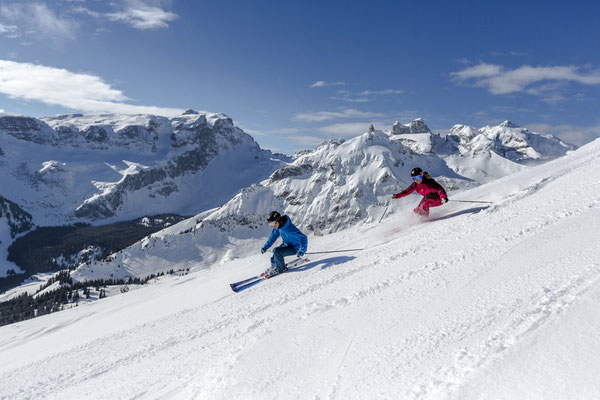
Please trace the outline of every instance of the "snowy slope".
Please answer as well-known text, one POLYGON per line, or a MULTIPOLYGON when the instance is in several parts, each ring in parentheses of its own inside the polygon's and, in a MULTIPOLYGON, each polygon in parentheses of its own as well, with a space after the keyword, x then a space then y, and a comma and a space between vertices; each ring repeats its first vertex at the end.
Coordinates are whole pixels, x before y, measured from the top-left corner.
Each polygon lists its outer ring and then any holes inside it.
POLYGON ((596 377, 600 362, 600 312, 597 306, 600 296, 600 180, 600 139, 562 158, 456 195, 451 199, 492 200, 495 204, 487 208, 451 202, 433 211, 429 220, 419 220, 409 212, 419 198, 412 196, 395 205, 399 212, 383 220, 321 237, 309 237, 309 251, 364 247, 360 252, 314 255, 312 263, 235 295, 227 284, 264 270, 268 258, 262 254, 235 260, 182 277, 163 279, 148 287, 76 308, 0 328, 0 398, 41 399, 83 398, 340 399, 390 398, 431 399, 600 398, 600 384, 596 377))

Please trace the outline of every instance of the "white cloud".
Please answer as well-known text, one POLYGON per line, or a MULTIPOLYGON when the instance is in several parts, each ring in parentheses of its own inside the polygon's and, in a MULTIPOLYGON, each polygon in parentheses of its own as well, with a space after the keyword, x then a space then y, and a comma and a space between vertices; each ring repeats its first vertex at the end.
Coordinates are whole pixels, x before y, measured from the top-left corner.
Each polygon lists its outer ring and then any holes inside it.
POLYGON ((353 137, 364 133, 368 131, 371 122, 355 122, 353 123, 339 123, 321 127, 320 126, 319 131, 324 133, 338 137, 353 137))
POLYGON ((10 38, 15 38, 19 37, 18 28, 17 26, 13 25, 5 25, 1 23, 0 24, 0 35, 3 35, 10 38))
POLYGON ((474 78, 482 78, 496 76, 500 74, 502 70, 502 67, 497 65, 483 64, 479 64, 479 65, 472 67, 467 68, 463 71, 452 73, 451 75, 455 76, 457 79, 462 81, 474 78))
POLYGON ((56 105, 75 110, 93 113, 109 112, 130 114, 145 113, 155 114, 168 116, 181 114, 182 110, 178 109, 135 105, 124 103, 129 99, 119 90, 113 88, 97 76, 71 72, 67 70, 39 65, 4 60, 0 60, 0 92, 14 99, 42 102, 51 105, 56 105))
POLYGON ((8 21, 13 25, 7 25, 3 24, 2 27, 5 31, 9 26, 12 37, 18 37, 24 35, 46 38, 59 42, 74 39, 79 28, 79 24, 71 19, 60 17, 44 3, 39 2, 23 3, 18 3, 4 4, 0 6, 0 17, 4 21, 8 21))
POLYGON ((332 100, 336 100, 354 103, 362 103, 368 102, 372 101, 368 98, 358 98, 340 97, 330 97, 328 98, 332 100))
POLYGON ((390 95, 403 94, 404 92, 403 90, 389 89, 386 89, 382 90, 366 90, 362 92, 361 91, 361 95, 367 96, 370 95, 390 95))
POLYGON ((467 68, 465 70, 457 72, 451 74, 456 81, 461 82, 473 81, 476 86, 485 87, 493 94, 505 94, 517 92, 529 92, 531 94, 540 94, 539 89, 536 93, 536 89, 531 86, 541 82, 553 81, 564 82, 574 82, 586 85, 596 85, 600 84, 600 71, 596 71, 582 72, 580 68, 572 66, 538 67, 524 66, 511 70, 506 70, 500 65, 482 64, 476 66, 467 68))
MULTIPOLYGON (((267 130, 258 130, 242 128, 245 132, 250 134, 254 136, 279 135, 288 135, 297 134, 301 130, 297 128, 283 128, 267 130)), ((238 123, 238 127, 242 124, 238 123)))
POLYGON ((301 130, 297 128, 278 128, 280 129, 276 129, 265 131, 263 131, 263 133, 268 134, 281 134, 285 135, 294 134, 298 133, 301 130))
POLYGON ((178 15, 169 11, 163 10, 161 7, 150 5, 140 0, 126 0, 124 9, 119 12, 104 14, 111 20, 125 23, 137 29, 155 29, 168 27, 168 23, 178 18, 178 15))
POLYGON ((82 14, 97 18, 103 17, 101 13, 87 8, 86 7, 78 6, 79 7, 74 7, 71 11, 74 13, 78 14, 82 14))
POLYGON ((377 117, 381 117, 383 115, 378 113, 364 112, 354 109, 345 109, 340 111, 330 112, 325 111, 310 113, 302 113, 294 115, 294 119, 305 122, 318 122, 335 119, 367 118, 377 117))
POLYGON ((345 86, 346 84, 343 82, 337 81, 339 82, 330 82, 322 81, 318 81, 310 85, 310 88, 321 87, 341 86, 345 86))

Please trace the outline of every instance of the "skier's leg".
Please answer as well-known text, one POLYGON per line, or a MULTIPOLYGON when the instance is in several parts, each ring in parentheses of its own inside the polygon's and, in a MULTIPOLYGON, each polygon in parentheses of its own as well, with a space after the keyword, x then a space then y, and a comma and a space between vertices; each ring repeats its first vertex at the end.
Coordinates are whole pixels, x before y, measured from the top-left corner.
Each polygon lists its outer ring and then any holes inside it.
POLYGON ((413 211, 414 211, 414 213, 422 215, 428 215, 428 209, 426 210, 423 208, 426 201, 427 201, 427 197, 424 197, 419 204, 413 211))
POLYGON ((284 257, 287 256, 292 255, 296 253, 296 251, 293 246, 281 245, 283 246, 276 247, 273 252, 272 263, 276 270, 280 272, 285 268, 285 264, 284 257))
POLYGON ((442 204, 441 199, 438 195, 432 196, 434 195, 430 196, 426 196, 422 201, 420 205, 424 215, 429 215, 429 208, 434 207, 440 206, 442 204))

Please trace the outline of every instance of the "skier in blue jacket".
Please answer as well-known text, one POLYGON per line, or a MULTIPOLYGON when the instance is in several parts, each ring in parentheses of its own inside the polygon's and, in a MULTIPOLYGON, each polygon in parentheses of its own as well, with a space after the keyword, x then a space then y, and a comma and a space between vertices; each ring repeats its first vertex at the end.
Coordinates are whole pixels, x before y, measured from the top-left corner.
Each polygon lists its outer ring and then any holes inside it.
POLYGON ((275 242, 281 236, 283 243, 274 249, 271 259, 271 268, 264 272, 267 277, 273 276, 285 271, 285 266, 284 257, 296 254, 298 257, 302 257, 305 253, 307 249, 307 236, 304 234, 292 223, 290 218, 286 215, 281 216, 277 211, 273 211, 267 216, 267 221, 273 228, 272 232, 266 243, 261 249, 261 253, 265 253, 275 242))

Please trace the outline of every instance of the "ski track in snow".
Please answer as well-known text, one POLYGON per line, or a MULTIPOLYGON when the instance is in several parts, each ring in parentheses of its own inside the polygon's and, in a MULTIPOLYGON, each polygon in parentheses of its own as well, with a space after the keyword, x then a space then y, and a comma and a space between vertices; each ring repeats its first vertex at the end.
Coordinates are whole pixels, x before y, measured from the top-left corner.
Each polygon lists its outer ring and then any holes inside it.
MULTIPOLYGON (((453 398, 474 372, 484 372, 519 343, 568 311, 570 305, 600 283, 600 241, 596 240, 600 222, 600 181, 574 179, 569 170, 590 168, 594 159, 589 156, 547 176, 537 170, 540 178, 489 207, 460 207, 449 203, 435 222, 394 216, 381 225, 365 229, 369 236, 356 239, 356 232, 342 233, 328 245, 342 249, 358 245, 367 249, 344 257, 332 256, 314 257, 308 264, 239 293, 221 294, 183 310, 107 335, 99 334, 88 342, 15 368, 0 369, 0 399, 130 398, 269 399, 284 398, 323 399, 396 398, 426 399, 453 398)), ((40 340, 50 331, 35 331, 21 337, 19 341, 40 340)), ((1 338, 0 352, 14 346, 17 340, 1 338)), ((176 284, 172 285, 191 294, 193 286, 176 284)), ((57 325, 50 329, 61 330, 69 327, 57 325)))

